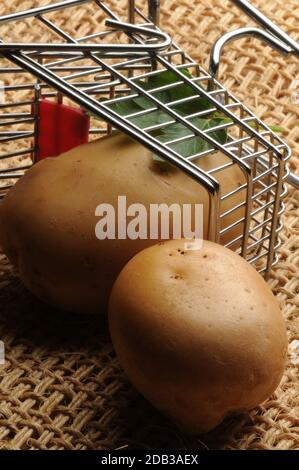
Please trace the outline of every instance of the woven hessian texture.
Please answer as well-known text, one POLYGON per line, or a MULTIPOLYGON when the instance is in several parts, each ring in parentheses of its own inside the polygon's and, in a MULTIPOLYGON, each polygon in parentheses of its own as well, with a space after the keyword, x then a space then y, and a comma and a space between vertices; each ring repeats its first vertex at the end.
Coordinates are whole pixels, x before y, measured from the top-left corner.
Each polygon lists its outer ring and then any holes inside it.
MULTIPOLYGON (((106 324, 100 320, 62 314, 43 304, 26 291, 4 256, 1 256, 0 276, 0 337, 6 345, 6 363, 0 366, 0 449, 113 449, 123 446, 128 448, 227 449, 299 449, 299 404, 298 363, 290 358, 283 379, 275 394, 262 405, 249 413, 225 422, 213 432, 199 438, 191 438, 182 434, 146 402, 133 388, 123 374, 111 346, 106 324)), ((284 58, 263 45, 257 40, 243 40, 226 48, 221 69, 221 81, 255 111, 257 115, 271 124, 278 124, 285 129, 285 137, 293 150, 292 169, 299 171, 299 105, 292 102, 292 84, 299 75, 299 62, 294 58, 284 58)), ((222 32, 250 24, 249 20, 226 0, 162 0, 162 24, 191 55, 206 66, 212 42, 222 32)), ((282 236, 281 260, 273 271, 269 284, 276 295, 287 323, 290 344, 299 338, 298 300, 299 284, 299 258, 298 209, 299 193, 290 188, 282 236)), ((294 37, 299 39, 299 0, 254 0, 254 4, 258 6, 294 37)), ((0 14, 36 6, 42 2, 2 0, 0 7, 0 14)), ((86 12, 80 16, 82 35, 97 31, 97 21, 88 6, 86 12)), ((13 35, 22 34, 22 39, 29 41, 38 40, 35 32, 21 26, 13 35)), ((126 2, 115 0, 106 2, 118 12, 125 8, 126 2)), ((71 31, 73 18, 68 18, 66 13, 59 13, 62 22, 71 31)))

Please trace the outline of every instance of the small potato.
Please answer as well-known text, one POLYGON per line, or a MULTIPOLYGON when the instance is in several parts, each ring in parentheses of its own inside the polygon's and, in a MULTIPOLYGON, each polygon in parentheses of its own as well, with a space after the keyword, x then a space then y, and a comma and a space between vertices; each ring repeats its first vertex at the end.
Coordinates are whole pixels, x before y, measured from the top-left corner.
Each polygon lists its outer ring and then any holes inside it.
POLYGON ((167 415, 185 431, 196 434, 209 431, 220 423, 226 416, 253 408, 270 396, 280 382, 284 368, 287 346, 285 324, 275 298, 261 276, 243 259, 228 249, 210 242, 204 242, 202 249, 187 251, 184 241, 173 240, 150 247, 137 254, 122 270, 112 290, 109 307, 109 323, 112 340, 121 364, 133 384, 154 406, 167 415))
MULTIPOLYGON (((45 301, 65 310, 86 313, 106 312, 107 303, 112 286, 117 276, 129 259, 141 250, 157 242, 151 239, 110 239, 98 240, 95 235, 95 229, 98 219, 95 215, 96 206, 103 203, 110 204, 117 208, 118 196, 127 196, 127 206, 136 203, 142 203, 149 213, 150 204, 196 204, 202 203, 204 207, 204 237, 207 236, 209 216, 209 196, 201 186, 181 171, 169 165, 163 167, 153 160, 151 152, 125 135, 118 133, 71 150, 57 158, 48 158, 34 165, 9 192, 0 207, 0 237, 3 250, 18 269, 21 278, 28 289, 45 301)), ((219 177, 222 194, 226 194, 244 183, 244 176, 238 166, 234 165, 220 172, 219 177)), ((226 157, 219 153, 200 158, 199 164, 205 171, 226 162, 226 157)), ((245 200, 244 190, 223 201, 223 212, 245 200)), ((224 244, 242 234, 243 225, 240 223, 224 234, 220 241, 224 244)), ((244 206, 224 218, 222 228, 244 217, 244 206)))

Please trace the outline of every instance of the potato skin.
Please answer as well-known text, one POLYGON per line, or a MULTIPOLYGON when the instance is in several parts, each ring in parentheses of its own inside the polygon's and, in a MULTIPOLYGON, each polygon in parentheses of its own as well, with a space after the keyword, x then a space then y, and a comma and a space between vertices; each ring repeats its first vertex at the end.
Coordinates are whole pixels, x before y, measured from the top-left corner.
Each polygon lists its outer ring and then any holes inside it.
MULTIPOLYGON (((130 258, 143 248, 154 244, 157 240, 98 240, 95 235, 95 227, 98 219, 95 215, 95 207, 104 202, 117 206, 117 196, 127 195, 127 206, 140 201, 147 207, 152 203, 203 203, 205 208, 204 215, 204 235, 207 236, 209 198, 205 190, 182 172, 169 166, 167 172, 154 162, 149 151, 123 134, 116 134, 76 148, 57 158, 48 158, 34 165, 9 192, 0 208, 1 242, 4 251, 19 270, 20 276, 28 289, 45 301, 65 310, 86 313, 105 312, 111 288, 120 271, 130 258)), ((223 172, 220 178, 223 191, 227 192, 244 182, 243 175, 237 166, 233 166, 223 172)), ((202 158, 201 165, 205 170, 225 162, 225 157, 219 154, 202 158)), ((222 244, 241 233, 241 224, 223 237, 222 244)), ((241 192, 225 203, 223 210, 230 204, 237 204, 245 196, 241 192)), ((242 208, 230 215, 229 221, 238 220, 244 213, 242 208)))
POLYGON ((119 359, 127 375, 139 391, 157 408, 172 419, 183 430, 193 434, 205 433, 217 426, 225 416, 255 407, 269 397, 281 380, 285 362, 287 344, 285 325, 276 300, 262 277, 243 259, 228 249, 210 242, 204 242, 202 249, 195 251, 185 251, 184 241, 171 240, 151 247, 137 254, 122 270, 112 290, 109 306, 109 323, 112 340, 119 359))

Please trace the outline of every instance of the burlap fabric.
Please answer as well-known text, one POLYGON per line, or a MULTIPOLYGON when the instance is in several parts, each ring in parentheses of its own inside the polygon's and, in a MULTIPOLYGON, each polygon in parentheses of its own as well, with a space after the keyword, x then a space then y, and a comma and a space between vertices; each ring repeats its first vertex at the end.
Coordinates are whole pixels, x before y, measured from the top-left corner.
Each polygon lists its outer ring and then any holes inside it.
MULTIPOLYGON (((5 257, 0 257, 0 338, 6 343, 6 362, 0 368, 0 448, 7 449, 113 449, 123 446, 129 448, 220 449, 299 449, 299 409, 298 358, 295 351, 291 352, 288 365, 279 389, 268 401, 248 414, 225 422, 213 432, 199 438, 191 438, 182 434, 146 402, 132 387, 122 372, 111 346, 106 324, 99 319, 73 316, 60 313, 41 303, 24 289, 5 257)), ((299 105, 294 102, 295 79, 299 77, 299 62, 294 58, 285 59, 264 46, 257 40, 243 40, 226 48, 221 69, 221 81, 270 124, 280 124, 285 130, 285 138, 293 149, 292 169, 299 171, 298 157, 299 151, 299 105)), ((162 0, 162 24, 193 57, 206 65, 212 42, 222 32, 251 23, 229 1, 219 0, 162 0)), ((294 351, 299 337, 298 300, 299 280, 298 192, 290 188, 284 222, 282 256, 269 282, 280 304, 287 323, 290 344, 294 351)), ((297 0, 256 0, 252 3, 260 7, 289 33, 299 40, 299 9, 297 0)), ((80 12, 80 35, 91 33, 98 28, 97 18, 86 5, 80 12)), ((2 0, 0 7, 0 13, 4 14, 14 9, 27 9, 42 3, 38 1, 19 1, 2 0)), ((21 33, 23 40, 38 40, 36 31, 28 29, 21 23, 13 32, 16 39, 21 33)), ((59 12, 61 24, 71 31, 75 18, 59 12)), ((119 13, 124 12, 126 1, 108 0, 108 4, 119 13)))

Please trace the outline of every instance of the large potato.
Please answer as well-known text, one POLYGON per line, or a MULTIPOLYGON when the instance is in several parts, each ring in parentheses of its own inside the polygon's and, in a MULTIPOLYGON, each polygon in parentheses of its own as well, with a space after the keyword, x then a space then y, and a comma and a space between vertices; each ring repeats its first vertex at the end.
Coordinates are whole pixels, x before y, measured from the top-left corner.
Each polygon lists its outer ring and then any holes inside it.
MULTIPOLYGON (((207 236, 209 209, 208 193, 197 183, 182 172, 168 165, 161 165, 154 161, 149 151, 123 134, 116 134, 76 148, 57 158, 48 158, 34 165, 6 196, 0 209, 1 240, 4 251, 16 266, 25 285, 40 298, 63 309, 76 312, 96 312, 105 310, 112 285, 120 271, 130 258, 143 248, 156 243, 156 240, 98 240, 95 235, 95 227, 98 220, 95 215, 95 209, 101 203, 109 203, 117 207, 118 196, 127 195, 127 204, 142 203, 148 208, 150 204, 204 203, 204 236, 207 236)), ((235 164, 219 174, 222 195, 244 183, 244 176, 235 164)), ((221 153, 201 158, 200 165, 204 170, 224 164, 226 159, 221 153)), ((245 195, 242 191, 224 201, 222 209, 226 210, 244 200, 245 195)), ((242 223, 222 237, 221 243, 225 243, 242 232, 242 223)), ((244 209, 240 208, 225 219, 225 224, 234 222, 244 215, 244 209)))
POLYGON ((195 434, 208 431, 220 423, 225 416, 252 408, 264 401, 276 388, 281 379, 285 362, 287 347, 285 325, 276 300, 262 277, 243 259, 228 249, 210 242, 204 242, 201 250, 186 251, 184 240, 172 240, 148 248, 131 259, 120 274, 112 290, 109 306, 109 323, 112 340, 121 363, 128 376, 139 391, 155 406, 178 424, 184 430, 195 434))

